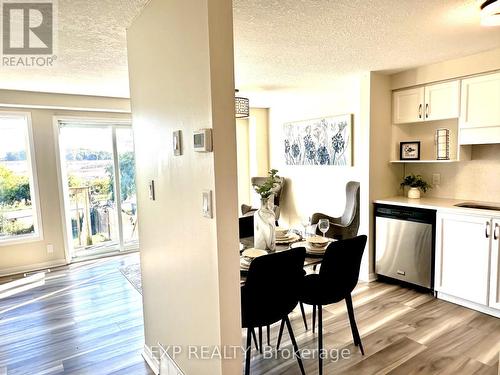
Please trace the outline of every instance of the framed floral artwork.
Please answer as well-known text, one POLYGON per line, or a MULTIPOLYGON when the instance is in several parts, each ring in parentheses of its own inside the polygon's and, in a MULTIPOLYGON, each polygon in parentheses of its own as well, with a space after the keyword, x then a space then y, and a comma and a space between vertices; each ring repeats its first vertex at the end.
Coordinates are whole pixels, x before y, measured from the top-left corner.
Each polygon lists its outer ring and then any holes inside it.
POLYGON ((284 140, 284 147, 285 161, 287 165, 320 165, 343 166, 352 166, 352 114, 334 116, 296 122, 285 123, 283 126, 284 140))

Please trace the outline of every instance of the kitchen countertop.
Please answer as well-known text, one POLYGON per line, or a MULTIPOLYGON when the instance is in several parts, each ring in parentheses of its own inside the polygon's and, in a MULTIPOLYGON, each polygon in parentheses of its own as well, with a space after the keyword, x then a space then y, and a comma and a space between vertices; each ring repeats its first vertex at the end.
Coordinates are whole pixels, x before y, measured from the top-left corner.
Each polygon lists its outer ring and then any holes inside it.
POLYGON ((462 214, 483 215, 487 216, 500 217, 500 210, 491 210, 470 208, 458 207, 454 206, 457 204, 466 202, 487 205, 500 206, 500 203, 496 202, 488 202, 460 199, 461 200, 442 198, 428 198, 424 197, 419 199, 411 199, 404 196, 395 196, 387 198, 375 200, 374 203, 382 204, 395 205, 420 208, 425 209, 430 209, 442 211, 446 211, 452 213, 462 214))

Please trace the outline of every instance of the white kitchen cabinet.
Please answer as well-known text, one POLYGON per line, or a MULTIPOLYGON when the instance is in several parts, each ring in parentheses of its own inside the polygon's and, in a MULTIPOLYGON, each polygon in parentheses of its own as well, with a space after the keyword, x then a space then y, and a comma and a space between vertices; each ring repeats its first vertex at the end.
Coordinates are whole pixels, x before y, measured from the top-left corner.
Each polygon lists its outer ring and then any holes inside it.
POLYGON ((491 308, 500 309, 500 220, 494 220, 493 223, 493 240, 492 238, 491 256, 490 295, 490 299, 489 304, 491 308))
POLYGON ((500 73, 491 74, 474 77, 462 80, 461 97, 461 111, 459 123, 460 129, 460 144, 477 144, 500 143, 500 73))
POLYGON ((454 118, 458 118, 460 111, 460 85, 459 81, 452 81, 443 83, 425 86, 425 94, 424 117, 425 121, 440 120, 454 118))
POLYGON ((395 124, 419 122, 423 120, 423 115, 424 91, 424 87, 419 87, 417 88, 407 89, 399 91, 393 92, 393 121, 395 124))
POLYGON ((458 118, 460 109, 460 86, 459 81, 452 81, 442 83, 397 91, 393 93, 393 124, 412 123, 426 121, 440 120, 454 118, 458 118))
POLYGON ((489 269, 491 234, 491 228, 492 222, 491 217, 482 216, 447 214, 438 213, 437 220, 435 287, 437 291, 475 303, 488 306, 489 300, 489 269))

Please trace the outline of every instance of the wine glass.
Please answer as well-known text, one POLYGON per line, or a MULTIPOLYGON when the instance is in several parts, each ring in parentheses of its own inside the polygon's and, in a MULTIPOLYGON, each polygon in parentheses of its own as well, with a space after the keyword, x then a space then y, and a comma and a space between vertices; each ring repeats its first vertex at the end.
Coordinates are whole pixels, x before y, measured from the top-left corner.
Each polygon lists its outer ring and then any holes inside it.
POLYGON ((304 232, 304 238, 306 238, 307 234, 307 228, 310 226, 311 218, 310 216, 306 216, 301 218, 301 225, 302 225, 304 229, 303 234, 304 232))
POLYGON ((329 230, 330 224, 328 219, 320 219, 318 223, 318 227, 321 232, 323 233, 323 237, 325 237, 327 231, 329 230))

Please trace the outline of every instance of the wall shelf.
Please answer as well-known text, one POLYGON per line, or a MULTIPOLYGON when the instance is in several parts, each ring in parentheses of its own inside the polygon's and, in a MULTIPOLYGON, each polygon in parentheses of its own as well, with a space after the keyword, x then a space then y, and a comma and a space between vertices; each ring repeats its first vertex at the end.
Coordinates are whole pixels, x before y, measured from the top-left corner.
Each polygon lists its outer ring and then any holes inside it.
POLYGON ((455 163, 460 161, 458 160, 391 160, 390 163, 399 164, 414 164, 423 163, 427 164, 434 163, 455 163))

